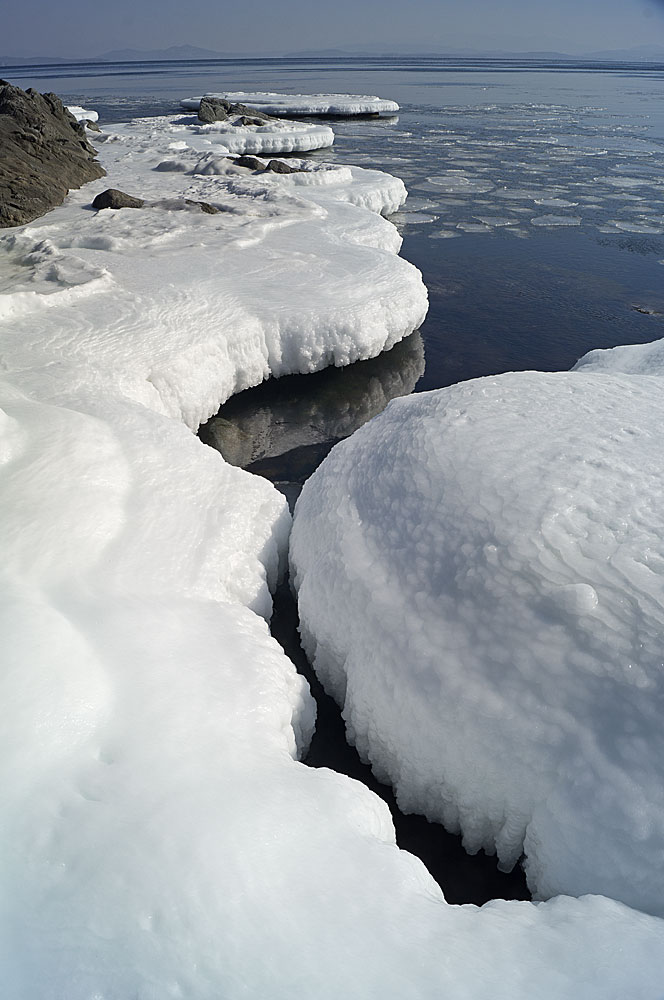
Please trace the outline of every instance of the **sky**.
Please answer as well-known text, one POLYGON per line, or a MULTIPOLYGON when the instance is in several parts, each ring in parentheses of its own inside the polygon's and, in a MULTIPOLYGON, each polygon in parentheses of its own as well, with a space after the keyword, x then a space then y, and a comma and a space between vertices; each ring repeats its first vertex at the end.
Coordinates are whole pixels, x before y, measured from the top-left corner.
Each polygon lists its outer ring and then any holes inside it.
POLYGON ((239 4, 213 0, 115 0, 112 6, 81 0, 26 0, 10 6, 3 16, 0 55, 90 58, 116 48, 159 49, 182 44, 199 46, 231 55, 366 46, 392 52, 404 47, 428 52, 458 49, 523 51, 548 50, 576 53, 648 45, 664 45, 664 0, 498 0, 336 0, 332 3, 301 0, 243 0, 239 4))

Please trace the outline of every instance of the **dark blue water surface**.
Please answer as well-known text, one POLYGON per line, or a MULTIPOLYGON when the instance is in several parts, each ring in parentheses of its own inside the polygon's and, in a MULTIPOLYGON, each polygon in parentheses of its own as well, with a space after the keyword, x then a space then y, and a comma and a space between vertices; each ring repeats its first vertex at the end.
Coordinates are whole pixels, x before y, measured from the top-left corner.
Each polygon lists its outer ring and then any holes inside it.
MULTIPOLYGON (((589 349, 649 341, 664 336, 664 65, 424 58, 323 60, 262 59, 12 67, 2 71, 13 84, 56 92, 67 102, 97 109, 101 123, 177 110, 179 99, 218 90, 275 90, 287 93, 365 93, 398 100, 402 109, 397 117, 334 122, 336 144, 313 157, 381 168, 404 178, 410 193, 406 207, 393 220, 404 236, 402 254, 421 269, 430 295, 430 312, 421 330, 380 358, 339 370, 273 381, 235 397, 200 432, 231 461, 271 478, 292 498, 332 445, 382 409, 393 396, 509 370, 566 370, 589 349)), ((494 896, 523 898, 528 894, 520 871, 504 877, 489 858, 467 859, 458 840, 421 818, 401 816, 388 789, 378 785, 344 740, 342 719, 319 689, 297 644, 295 609, 285 589, 278 596, 274 632, 311 682, 319 697, 319 724, 309 758, 310 764, 333 766, 367 782, 391 803, 400 845, 422 856, 452 902, 482 902, 494 896)))

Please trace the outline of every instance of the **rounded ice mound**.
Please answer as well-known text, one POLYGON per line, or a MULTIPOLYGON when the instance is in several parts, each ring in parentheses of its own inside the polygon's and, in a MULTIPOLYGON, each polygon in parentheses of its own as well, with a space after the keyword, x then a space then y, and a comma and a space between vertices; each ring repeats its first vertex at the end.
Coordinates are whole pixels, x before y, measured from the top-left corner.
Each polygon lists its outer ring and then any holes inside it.
MULTIPOLYGON (((206 97, 222 99, 241 104, 270 115, 332 115, 347 116, 398 112, 399 106, 396 102, 369 95, 325 94, 302 95, 265 92, 221 92, 202 95, 206 97)), ((181 100, 179 105, 185 110, 195 110, 199 108, 202 96, 181 100)))
POLYGON ((335 449, 305 486, 296 509, 290 554, 306 650, 324 683, 342 705, 350 736, 381 778, 395 785, 402 810, 420 812, 463 834, 468 851, 494 850, 507 868, 525 852, 528 877, 535 895, 601 893, 654 913, 664 911, 664 670, 662 665, 664 528, 661 426, 664 404, 658 379, 627 376, 521 373, 482 379, 392 402, 384 412, 335 449))
POLYGON ((653 342, 644 344, 624 345, 608 349, 597 349, 589 352, 580 359, 574 367, 574 371, 643 375, 664 376, 664 338, 653 342))

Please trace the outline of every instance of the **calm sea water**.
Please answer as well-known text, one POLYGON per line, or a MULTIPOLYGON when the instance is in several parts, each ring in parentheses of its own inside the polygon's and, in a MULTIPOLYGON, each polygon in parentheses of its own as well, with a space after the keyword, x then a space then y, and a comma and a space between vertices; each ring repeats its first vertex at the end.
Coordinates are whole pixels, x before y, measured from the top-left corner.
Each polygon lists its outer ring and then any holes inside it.
POLYGON ((383 407, 392 394, 435 388, 486 374, 518 369, 565 370, 589 349, 653 340, 664 335, 664 66, 411 58, 406 59, 272 60, 98 64, 6 69, 10 81, 59 93, 67 102, 97 108, 103 122, 177 110, 180 98, 218 89, 273 89, 285 92, 366 92, 398 100, 402 110, 392 119, 335 121, 336 147, 311 156, 378 167, 403 177, 411 194, 404 210, 394 218, 404 237, 402 254, 421 269, 430 294, 430 311, 418 342, 343 376, 332 372, 327 379, 292 379, 242 395, 225 410, 214 432, 216 442, 244 440, 244 447, 235 459, 278 481, 301 483, 333 443, 383 407), (355 424, 346 418, 349 405, 356 415, 355 424))
MULTIPOLYGON (((565 370, 591 348, 650 341, 664 336, 664 66, 421 59, 249 60, 11 68, 2 72, 16 85, 55 91, 67 102, 98 109, 101 123, 178 110, 178 99, 216 90, 276 90, 289 93, 339 92, 376 94, 399 101, 402 111, 392 119, 335 121, 336 147, 310 156, 380 168, 403 177, 411 194, 404 210, 393 218, 404 236, 402 254, 421 269, 430 294, 430 312, 421 330, 380 358, 344 369, 270 382, 233 398, 200 432, 232 461, 272 479, 292 498, 333 444, 376 414, 395 396, 507 370, 565 370)), ((273 631, 311 682, 319 704, 319 726, 307 762, 334 767, 366 782, 391 804, 400 845, 421 856, 453 902, 482 902, 497 895, 522 899, 528 894, 520 872, 502 876, 489 858, 468 859, 458 840, 421 818, 400 815, 389 789, 380 786, 345 743, 343 723, 336 707, 323 695, 298 646, 294 606, 285 588, 278 596, 273 631)))
POLYGON ((405 237, 402 254, 422 270, 430 295, 430 314, 422 329, 427 368, 412 389, 430 389, 481 375, 517 369, 566 370, 588 349, 653 340, 664 334, 664 66, 651 64, 598 64, 428 58, 364 60, 259 60, 65 65, 6 69, 10 82, 57 92, 68 102, 97 108, 102 122, 176 110, 180 98, 218 89, 273 89, 285 92, 329 92, 370 93, 398 100, 402 110, 394 119, 335 121, 336 147, 311 156, 378 167, 403 177, 411 194, 405 210, 393 218, 405 237))

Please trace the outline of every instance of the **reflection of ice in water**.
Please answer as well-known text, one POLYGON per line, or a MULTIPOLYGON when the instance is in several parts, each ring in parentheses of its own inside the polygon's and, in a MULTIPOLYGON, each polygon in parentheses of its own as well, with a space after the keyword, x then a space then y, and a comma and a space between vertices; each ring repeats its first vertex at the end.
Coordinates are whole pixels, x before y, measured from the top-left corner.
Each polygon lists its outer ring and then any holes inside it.
POLYGON ((343 368, 331 368, 315 374, 274 379, 231 398, 200 430, 201 438, 221 453, 230 464, 245 467, 261 462, 263 467, 251 471, 262 472, 272 479, 302 482, 335 442, 348 436, 364 423, 382 411, 392 398, 411 393, 424 370, 424 349, 420 333, 415 333, 379 357, 343 368))

